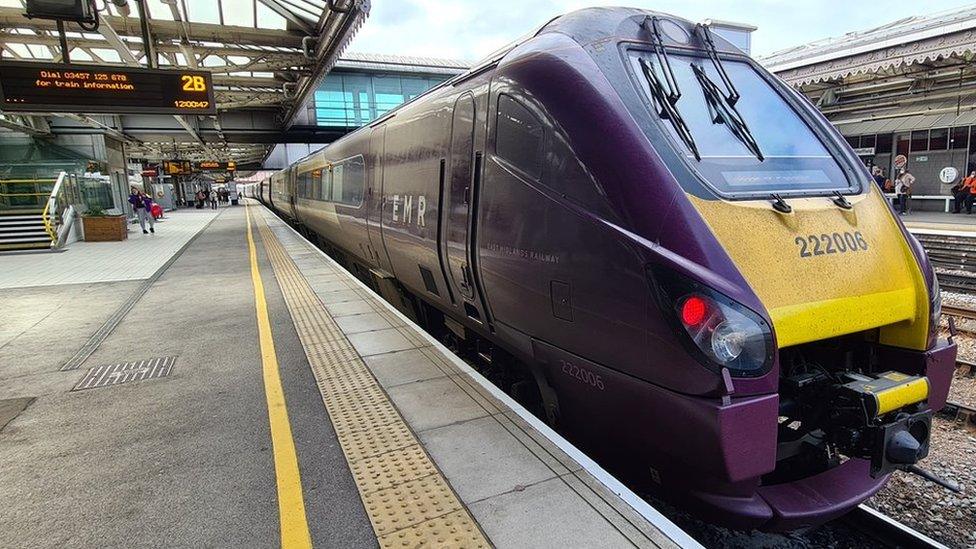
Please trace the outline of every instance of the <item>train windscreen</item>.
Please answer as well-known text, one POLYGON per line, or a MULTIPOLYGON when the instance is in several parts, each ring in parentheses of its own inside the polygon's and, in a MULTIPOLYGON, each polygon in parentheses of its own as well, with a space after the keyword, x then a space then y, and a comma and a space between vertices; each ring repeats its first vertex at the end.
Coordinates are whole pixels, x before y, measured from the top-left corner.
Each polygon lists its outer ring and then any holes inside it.
POLYGON ((667 56, 673 76, 671 81, 653 52, 631 51, 628 58, 651 107, 691 163, 720 194, 734 197, 792 193, 807 194, 846 192, 858 189, 847 178, 838 163, 807 123, 779 93, 747 61, 723 59, 721 64, 733 87, 726 86, 719 70, 708 58, 671 53, 667 56))

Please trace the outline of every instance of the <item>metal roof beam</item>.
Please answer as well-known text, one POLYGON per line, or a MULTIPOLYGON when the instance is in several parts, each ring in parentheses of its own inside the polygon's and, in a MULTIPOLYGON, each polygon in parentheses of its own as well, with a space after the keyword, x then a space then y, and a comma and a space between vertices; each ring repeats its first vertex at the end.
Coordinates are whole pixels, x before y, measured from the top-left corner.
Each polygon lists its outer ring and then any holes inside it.
POLYGON ((100 16, 99 32, 106 40, 117 52, 124 63, 131 65, 139 65, 139 60, 134 56, 129 48, 113 28, 105 16, 100 16))
POLYGON ((102 130, 106 134, 118 140, 136 144, 142 144, 140 140, 117 129, 102 123, 89 116, 70 113, 55 113, 53 115, 71 119, 91 127, 102 130))
POLYGON ((185 117, 181 115, 172 115, 176 120, 187 132, 213 159, 217 159, 218 157, 211 147, 205 142, 203 140, 185 117))
POLYGON ((277 0, 257 0, 261 3, 288 21, 294 24, 307 34, 312 35, 315 33, 314 28, 304 19, 280 4, 277 0))
POLYGON ((2 115, 0 118, 0 127, 37 137, 51 136, 50 129, 45 122, 43 127, 36 127, 25 117, 15 117, 21 121, 17 121, 10 115, 2 115))
MULTIPOLYGON (((298 31, 268 29, 193 22, 191 28, 193 41, 293 48, 300 49, 302 40, 306 35, 298 31)), ((0 7, 0 28, 24 28, 39 31, 56 31, 56 23, 52 20, 36 19, 26 19, 23 15, 23 8, 0 7)), ((183 34, 180 22, 154 19, 152 25, 154 38, 158 41, 179 40, 183 34)), ((137 18, 125 18, 113 16, 102 16, 102 22, 108 22, 119 35, 141 38, 141 31, 137 18)))

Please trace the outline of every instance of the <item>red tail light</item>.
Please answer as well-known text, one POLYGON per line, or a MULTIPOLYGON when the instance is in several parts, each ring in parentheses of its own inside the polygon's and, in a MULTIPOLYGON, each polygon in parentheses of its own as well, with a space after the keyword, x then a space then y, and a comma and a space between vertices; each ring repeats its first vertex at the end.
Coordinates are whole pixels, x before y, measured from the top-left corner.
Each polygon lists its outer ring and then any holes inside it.
POLYGON ((685 299, 681 306, 681 321, 688 327, 694 327, 699 325, 707 319, 708 309, 708 303, 701 297, 693 295, 685 299))

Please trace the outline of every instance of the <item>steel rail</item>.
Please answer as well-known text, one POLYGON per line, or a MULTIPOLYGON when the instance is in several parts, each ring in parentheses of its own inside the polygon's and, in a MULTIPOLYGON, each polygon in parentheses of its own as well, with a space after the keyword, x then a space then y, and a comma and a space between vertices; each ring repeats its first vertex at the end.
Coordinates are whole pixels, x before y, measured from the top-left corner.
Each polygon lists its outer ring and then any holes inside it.
POLYGON ((947 546, 866 505, 862 504, 840 519, 853 529, 879 541, 886 546, 901 548, 919 548, 948 549, 947 546))

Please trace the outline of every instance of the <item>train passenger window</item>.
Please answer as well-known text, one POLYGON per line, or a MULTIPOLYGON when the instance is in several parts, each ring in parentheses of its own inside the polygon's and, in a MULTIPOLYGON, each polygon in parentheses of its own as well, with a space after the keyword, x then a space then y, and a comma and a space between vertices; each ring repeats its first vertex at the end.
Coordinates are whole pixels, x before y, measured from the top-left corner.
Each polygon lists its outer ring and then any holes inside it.
POLYGON ((321 195, 322 175, 322 169, 315 169, 310 173, 309 196, 314 199, 318 199, 321 195))
POLYGON ((356 207, 362 204, 365 187, 365 175, 364 164, 362 156, 358 156, 334 164, 332 170, 332 179, 331 200, 336 203, 356 207))
POLYGON ((524 106, 512 97, 503 94, 498 97, 497 119, 495 135, 495 152, 497 156, 534 179, 541 179, 542 167, 542 146, 544 133, 541 122, 524 106))
POLYGON ((297 189, 296 194, 300 197, 304 198, 308 196, 307 194, 308 184, 308 173, 299 173, 296 179, 296 185, 297 189))
POLYGON ((338 203, 342 202, 343 177, 344 167, 342 163, 338 163, 333 166, 332 173, 332 188, 331 201, 338 203))

